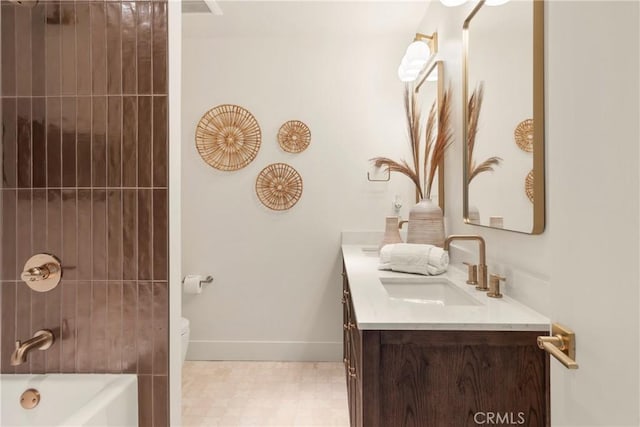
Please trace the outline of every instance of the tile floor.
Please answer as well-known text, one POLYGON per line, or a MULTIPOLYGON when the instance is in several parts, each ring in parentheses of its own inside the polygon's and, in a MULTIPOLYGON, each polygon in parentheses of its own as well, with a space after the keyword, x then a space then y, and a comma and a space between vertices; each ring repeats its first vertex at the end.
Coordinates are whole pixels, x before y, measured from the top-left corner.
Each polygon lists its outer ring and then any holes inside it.
POLYGON ((183 426, 188 427, 202 427, 271 426, 288 427, 325 426, 348 427, 349 423, 344 369, 342 363, 294 362, 246 362, 186 361, 183 370, 183 426))

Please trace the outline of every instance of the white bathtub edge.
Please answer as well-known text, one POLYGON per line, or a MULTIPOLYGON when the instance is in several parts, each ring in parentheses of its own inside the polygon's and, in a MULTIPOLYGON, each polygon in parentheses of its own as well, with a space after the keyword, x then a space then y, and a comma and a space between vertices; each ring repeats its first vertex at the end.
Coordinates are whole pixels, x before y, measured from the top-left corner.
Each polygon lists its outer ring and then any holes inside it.
POLYGON ((96 415, 97 411, 101 409, 118 398, 122 396, 124 390, 134 384, 136 396, 136 408, 137 406, 137 375, 133 374, 106 374, 114 377, 119 377, 108 384, 88 402, 71 416, 62 422, 59 426, 70 427, 79 427, 84 426, 96 415))

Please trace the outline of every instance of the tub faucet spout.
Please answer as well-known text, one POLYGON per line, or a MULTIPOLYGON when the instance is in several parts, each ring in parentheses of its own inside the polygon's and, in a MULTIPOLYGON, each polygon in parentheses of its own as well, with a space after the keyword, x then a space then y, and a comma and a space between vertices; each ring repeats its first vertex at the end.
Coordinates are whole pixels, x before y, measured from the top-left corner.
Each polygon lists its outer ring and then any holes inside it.
POLYGON ((33 337, 23 342, 19 341, 16 341, 15 349, 11 356, 10 364, 13 366, 17 366, 27 362, 27 356, 29 352, 36 349, 41 350, 45 350, 51 347, 55 339, 52 330, 43 329, 35 332, 33 337))

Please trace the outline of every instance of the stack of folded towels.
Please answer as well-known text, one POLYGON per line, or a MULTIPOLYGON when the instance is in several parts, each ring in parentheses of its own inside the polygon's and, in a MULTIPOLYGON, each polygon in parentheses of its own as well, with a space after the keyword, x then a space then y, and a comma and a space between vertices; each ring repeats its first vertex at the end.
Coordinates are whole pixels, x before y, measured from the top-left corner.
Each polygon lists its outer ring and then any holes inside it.
POLYGON ((385 245, 380 251, 380 270, 388 270, 426 275, 434 275, 441 274, 447 271, 449 260, 448 252, 440 248, 432 245, 422 244, 416 244, 400 243, 385 245))

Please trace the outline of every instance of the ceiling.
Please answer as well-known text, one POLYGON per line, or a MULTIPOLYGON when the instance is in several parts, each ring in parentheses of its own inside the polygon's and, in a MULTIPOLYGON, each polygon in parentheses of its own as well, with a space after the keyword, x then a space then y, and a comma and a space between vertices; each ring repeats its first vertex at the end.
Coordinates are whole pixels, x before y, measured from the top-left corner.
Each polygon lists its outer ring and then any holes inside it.
MULTIPOLYGON (((218 15, 210 13, 191 13, 183 15, 183 32, 185 36, 229 37, 249 35, 274 36, 301 36, 314 35, 327 36, 356 34, 361 35, 384 35, 413 33, 423 18, 430 0, 410 1, 309 1, 305 0, 289 1, 252 1, 236 0, 234 1, 215 1, 222 13, 218 15)), ((188 0, 192 2, 203 2, 203 0, 188 0)))

